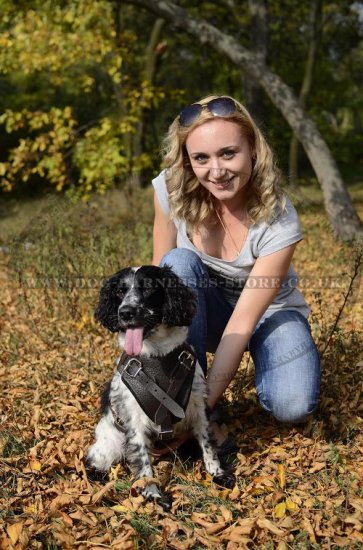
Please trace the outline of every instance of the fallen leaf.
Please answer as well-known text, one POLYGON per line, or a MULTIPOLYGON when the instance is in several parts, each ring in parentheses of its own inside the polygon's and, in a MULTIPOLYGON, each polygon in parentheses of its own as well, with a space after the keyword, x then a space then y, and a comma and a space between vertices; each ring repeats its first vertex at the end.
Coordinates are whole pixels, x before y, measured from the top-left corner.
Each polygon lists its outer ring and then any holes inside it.
POLYGON ((265 529, 281 537, 284 533, 284 531, 280 529, 272 522, 266 518, 259 518, 255 521, 260 528, 265 529))
POLYGON ((222 534, 221 538, 224 540, 228 540, 237 543, 242 541, 245 537, 245 535, 249 535, 252 531, 255 525, 256 518, 247 518, 238 521, 238 525, 235 526, 222 534))
POLYGON ((284 517, 286 512, 287 507, 286 505, 286 501, 285 501, 278 504, 274 507, 274 516, 278 519, 280 519, 284 517))
POLYGON ((21 535, 23 528, 23 524, 22 522, 18 522, 8 526, 6 529, 8 535, 10 539, 12 544, 15 545, 18 541, 21 535))
POLYGON ((278 467, 278 473, 279 485, 282 490, 283 488, 284 490, 286 481, 285 476, 285 468, 283 464, 279 464, 278 467))
POLYGON ((117 512, 126 513, 130 511, 128 507, 127 507, 123 505, 119 504, 111 507, 111 509, 117 512))
POLYGON ((289 512, 296 512, 299 510, 299 506, 294 502, 290 499, 288 499, 290 498, 286 499, 286 507, 289 512))
POLYGON ((326 462, 316 462, 313 467, 309 469, 309 473, 311 474, 321 470, 325 468, 326 466, 326 462))
POLYGON ((202 514, 194 512, 191 516, 191 520, 195 523, 202 526, 205 529, 206 533, 212 535, 222 530, 227 526, 227 522, 223 521, 223 522, 216 523, 214 522, 208 521, 204 518, 209 517, 204 514, 202 514))
POLYGON ((226 522, 230 522, 233 520, 233 516, 231 510, 227 508, 228 507, 222 505, 222 506, 219 507, 219 510, 223 518, 226 522))
POLYGON ((303 518, 301 525, 304 530, 309 534, 309 538, 311 542, 316 543, 316 539, 313 527, 311 523, 308 518, 303 518))
POLYGON ((41 463, 37 460, 30 460, 29 462, 29 466, 31 471, 40 471, 42 467, 41 463))
POLYGON ((279 526, 285 529, 291 530, 294 526, 292 518, 289 516, 285 516, 279 524, 279 526))
POLYGON ((74 497, 72 495, 66 494, 61 494, 56 497, 56 498, 52 500, 49 506, 50 510, 53 512, 60 508, 69 504, 74 501, 74 497))
POLYGON ((110 489, 114 487, 115 483, 114 481, 110 481, 100 490, 92 496, 92 503, 94 504, 100 501, 103 497, 110 489))

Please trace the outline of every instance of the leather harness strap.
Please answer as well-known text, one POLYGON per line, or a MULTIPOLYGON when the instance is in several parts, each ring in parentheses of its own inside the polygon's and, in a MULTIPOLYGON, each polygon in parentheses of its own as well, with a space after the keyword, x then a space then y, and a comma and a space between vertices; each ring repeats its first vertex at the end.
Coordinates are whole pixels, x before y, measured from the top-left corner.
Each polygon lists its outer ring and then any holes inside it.
MULTIPOLYGON (((181 419, 185 417, 184 410, 167 393, 150 378, 147 373, 143 371, 142 362, 138 359, 134 357, 130 357, 127 361, 121 374, 123 381, 137 378, 143 385, 146 390, 161 403, 155 415, 155 422, 159 424, 157 416, 159 411, 163 414, 162 407, 164 407, 175 416, 181 419)), ((159 421, 163 420, 159 414, 159 421)))
POLYGON ((194 351, 188 344, 185 343, 164 356, 158 357, 149 357, 142 355, 137 357, 129 356, 123 351, 117 366, 122 379, 148 417, 159 426, 158 439, 170 439, 173 435, 172 425, 185 417, 185 411, 189 401, 195 371, 196 359, 194 351))

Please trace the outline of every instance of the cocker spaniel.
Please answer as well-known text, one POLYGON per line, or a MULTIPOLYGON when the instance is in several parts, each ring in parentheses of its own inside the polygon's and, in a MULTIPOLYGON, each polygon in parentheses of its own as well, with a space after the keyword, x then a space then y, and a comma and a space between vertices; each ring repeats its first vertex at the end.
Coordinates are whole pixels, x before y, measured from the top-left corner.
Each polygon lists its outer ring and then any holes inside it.
MULTIPOLYGON (((118 332, 118 341, 123 350, 114 375, 104 391, 101 402, 102 416, 96 428, 96 441, 89 449, 87 457, 88 467, 106 473, 113 464, 126 460, 136 478, 153 477, 149 454, 155 440, 168 440, 191 429, 201 448, 205 466, 217 484, 231 488, 235 481, 234 476, 222 469, 209 427, 206 403, 206 384, 205 377, 192 348, 186 341, 188 329, 196 310, 195 294, 174 274, 170 267, 142 266, 137 268, 125 268, 106 280, 101 290, 95 317, 105 327, 112 332, 118 332)), ((154 482, 146 485, 142 492, 146 499, 157 499, 167 510, 171 506, 169 497, 161 493, 154 482)))

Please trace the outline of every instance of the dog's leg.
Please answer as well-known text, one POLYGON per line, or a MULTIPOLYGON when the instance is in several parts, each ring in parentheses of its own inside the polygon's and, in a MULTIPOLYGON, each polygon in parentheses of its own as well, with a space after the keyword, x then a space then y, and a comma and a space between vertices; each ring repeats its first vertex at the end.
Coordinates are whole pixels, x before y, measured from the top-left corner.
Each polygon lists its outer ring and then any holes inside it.
POLYGON ((203 453, 203 458, 207 472, 213 476, 213 481, 219 485, 229 488, 233 487, 235 483, 235 478, 233 474, 227 472, 221 467, 212 433, 210 429, 209 422, 207 417, 205 404, 203 400, 203 403, 198 404, 196 410, 198 410, 198 414, 193 428, 194 434, 198 441, 203 453))
MULTIPOLYGON (((149 454, 149 439, 144 430, 140 429, 141 425, 135 425, 131 418, 127 424, 131 427, 126 433, 127 456, 127 461, 133 473, 137 479, 141 479, 144 477, 153 477, 153 472, 150 461, 149 454)), ((169 495, 161 493, 155 483, 150 483, 142 489, 141 494, 148 500, 156 500, 162 506, 165 511, 169 511, 171 507, 171 500, 169 495)))
POLYGON ((120 462, 124 458, 125 450, 125 434, 115 427, 113 416, 110 409, 108 408, 95 429, 96 441, 89 449, 87 455, 87 466, 101 472, 107 472, 113 464, 120 462))
POLYGON ((120 377, 116 374, 106 386, 101 397, 101 406, 102 416, 95 430, 96 441, 89 449, 87 455, 87 466, 91 469, 106 473, 112 465, 117 463, 125 458, 126 438, 124 431, 117 428, 113 414, 110 407, 111 398, 115 401, 115 406, 121 416, 122 402, 122 388, 120 384, 120 377))

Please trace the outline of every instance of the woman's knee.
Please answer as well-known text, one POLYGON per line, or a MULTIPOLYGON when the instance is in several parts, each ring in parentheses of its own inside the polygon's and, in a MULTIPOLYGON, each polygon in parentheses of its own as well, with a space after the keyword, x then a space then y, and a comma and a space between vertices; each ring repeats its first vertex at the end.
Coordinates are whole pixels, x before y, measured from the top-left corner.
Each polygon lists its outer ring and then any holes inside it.
POLYGON ((199 255, 195 252, 186 248, 173 248, 164 255, 161 260, 160 265, 164 265, 168 264, 172 266, 172 265, 180 263, 192 263, 192 264, 201 262, 199 255))
POLYGON ((276 420, 284 423, 299 424, 305 422, 314 411, 318 404, 318 397, 301 394, 282 395, 278 395, 265 396, 260 396, 261 405, 273 415, 276 420))
POLYGON ((290 423, 303 423, 317 407, 319 397, 320 381, 320 359, 307 322, 301 315, 292 311, 276 313, 264 321, 250 348, 256 367, 256 386, 262 406, 272 414, 278 421, 290 423))
POLYGON ((273 408, 273 416, 279 421, 285 423, 300 424, 305 422, 314 411, 317 407, 317 403, 313 403, 304 399, 295 398, 291 400, 276 404, 273 408))
POLYGON ((184 280, 184 282, 190 286, 194 286, 196 278, 198 281, 207 276, 207 271, 200 257, 194 251, 184 248, 174 248, 165 254, 161 259, 160 266, 164 266, 166 265, 170 266, 175 273, 184 280))

